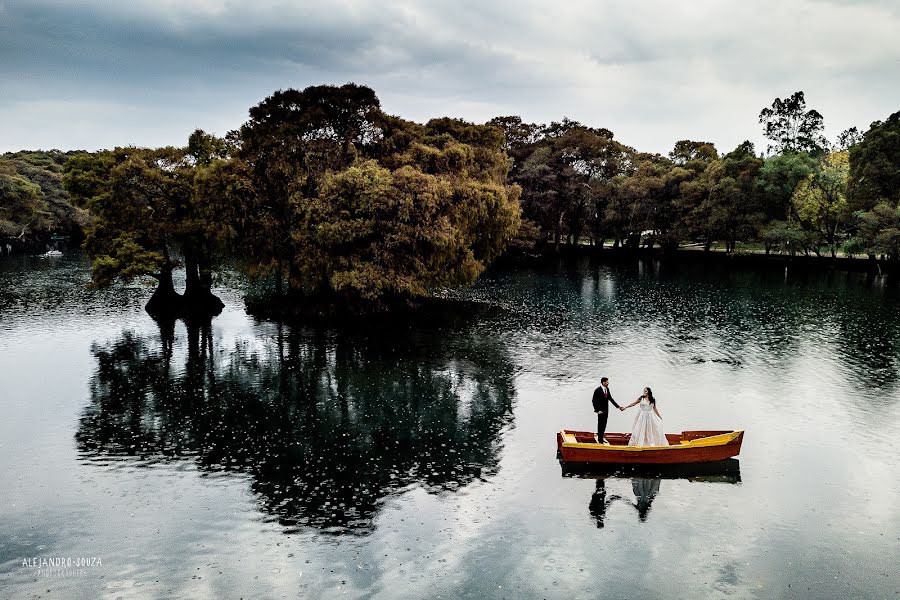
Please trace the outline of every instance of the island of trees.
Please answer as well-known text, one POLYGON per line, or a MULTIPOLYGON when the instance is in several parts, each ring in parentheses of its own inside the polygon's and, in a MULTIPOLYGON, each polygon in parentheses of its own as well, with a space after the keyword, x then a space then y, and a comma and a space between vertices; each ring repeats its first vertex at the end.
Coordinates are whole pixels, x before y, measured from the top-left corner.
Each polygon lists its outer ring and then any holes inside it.
POLYGON ((646 246, 672 250, 689 244, 708 251, 720 243, 729 254, 741 248, 786 255, 859 256, 895 262, 900 256, 900 111, 862 131, 847 128, 833 143, 823 137, 823 115, 807 107, 802 91, 775 101, 757 116, 770 145, 763 153, 746 141, 724 154, 704 140, 681 140, 666 156, 638 151, 615 139, 613 132, 566 119, 548 124, 527 123, 515 116, 497 117, 482 125, 444 117, 421 124, 384 113, 373 89, 349 84, 278 91, 250 109, 247 122, 221 139, 197 129, 183 147, 147 148, 126 147, 97 152, 18 152, 0 156, 0 245, 24 248, 60 235, 80 240, 92 261, 93 286, 148 277, 157 284, 146 309, 159 318, 217 315, 223 304, 212 292, 214 274, 225 260, 273 283, 268 304, 284 307, 341 307, 359 312, 407 304, 443 287, 471 282, 493 261, 512 247, 582 245, 626 251, 646 246), (177 292, 172 273, 184 268, 185 288, 177 292))

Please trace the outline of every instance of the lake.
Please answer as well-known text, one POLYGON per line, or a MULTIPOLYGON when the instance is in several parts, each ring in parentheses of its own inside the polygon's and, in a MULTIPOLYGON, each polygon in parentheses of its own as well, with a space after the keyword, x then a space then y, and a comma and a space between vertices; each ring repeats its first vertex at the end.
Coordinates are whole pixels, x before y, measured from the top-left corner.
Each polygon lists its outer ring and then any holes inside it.
MULTIPOLYGON (((159 326, 142 311, 151 290, 139 285, 88 291, 89 268, 78 256, 44 259, 18 256, 0 264, 0 598, 660 598, 900 598, 900 481, 900 293, 882 279, 844 273, 757 272, 644 261, 607 265, 584 259, 494 270, 458 295, 481 306, 406 326, 375 320, 363 329, 310 327, 257 320, 245 313, 241 280, 231 275, 217 289, 227 308, 210 324, 159 326), (726 473, 628 473, 563 475, 556 457, 555 434, 560 428, 595 429, 590 397, 603 374, 619 402, 635 400, 644 384, 652 387, 668 432, 690 429, 746 429, 742 453, 726 473)), ((630 431, 636 410, 611 414, 607 431, 630 431)))

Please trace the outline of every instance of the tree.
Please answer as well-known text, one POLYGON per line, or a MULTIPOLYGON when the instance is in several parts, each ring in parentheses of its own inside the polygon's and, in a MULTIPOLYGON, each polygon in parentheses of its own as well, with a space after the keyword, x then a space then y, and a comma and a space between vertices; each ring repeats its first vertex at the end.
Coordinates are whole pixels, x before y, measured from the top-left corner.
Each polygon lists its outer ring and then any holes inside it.
POLYGON ((685 190, 690 190, 691 184, 699 179, 710 163, 719 157, 714 145, 708 142, 682 140, 676 143, 669 156, 672 162, 666 175, 667 230, 658 235, 659 240, 664 246, 677 247, 683 239, 690 237, 690 229, 687 225, 688 214, 693 207, 690 198, 685 196, 685 190))
MULTIPOLYGON (((283 272, 293 263, 292 228, 293 202, 316 196, 320 183, 330 171, 338 171, 352 164, 359 152, 373 152, 383 133, 379 125, 381 115, 379 99, 369 87, 347 84, 342 86, 313 86, 300 91, 293 89, 275 92, 250 110, 250 117, 235 136, 239 139, 238 158, 246 163, 255 192, 253 198, 255 205, 246 213, 253 220, 244 224, 244 231, 253 231, 245 239, 254 245, 247 247, 258 269, 274 271, 276 278, 276 287, 281 293, 283 272)), ((299 274, 289 273, 292 279, 299 274)))
POLYGON ((159 168, 160 153, 136 148, 120 148, 115 150, 84 155, 67 164, 65 183, 76 202, 90 210, 94 220, 86 231, 85 250, 92 260, 92 285, 105 287, 118 279, 126 282, 149 275, 157 280, 157 286, 147 305, 147 311, 154 316, 178 312, 181 298, 175 291, 171 274, 178 264, 171 246, 171 225, 174 215, 172 204, 173 183, 166 170, 159 168))
POLYGON ((718 157, 714 143, 689 140, 679 140, 675 145, 673 149, 669 154, 669 159, 676 165, 684 166, 695 161, 699 161, 707 164, 718 157))
POLYGON ((859 228, 856 241, 870 256, 883 255, 890 259, 900 259, 900 206, 886 202, 880 202, 869 211, 859 213, 859 228))
POLYGON ((505 136, 505 140, 503 148, 506 152, 511 154, 518 150, 537 142, 541 139, 545 127, 537 124, 525 123, 520 116, 504 116, 491 119, 487 124, 493 126, 497 127, 502 130, 505 136))
POLYGON ((864 133, 860 132, 856 126, 849 128, 840 133, 837 139, 836 147, 838 151, 844 151, 848 150, 863 140, 864 136, 864 133))
POLYGON ((772 155, 766 158, 757 177, 756 186, 766 220, 785 221, 793 216, 793 210, 792 199, 797 185, 815 171, 818 165, 817 159, 808 153, 802 152, 789 153, 772 155))
POLYGON ((776 220, 769 223, 761 232, 761 238, 765 245, 766 255, 773 250, 794 256, 800 251, 806 251, 813 242, 810 232, 805 229, 795 221, 782 221, 776 220))
POLYGON ((791 152, 805 152, 816 155, 821 154, 828 145, 822 133, 824 127, 822 114, 815 110, 806 110, 806 103, 803 91, 799 91, 784 99, 776 98, 770 108, 764 108, 760 113, 758 122, 764 126, 764 135, 773 142, 768 148, 770 152, 782 153, 791 152))
POLYGON ((829 247, 833 258, 836 256, 839 229, 846 224, 849 214, 846 192, 849 172, 849 157, 846 151, 830 153, 823 159, 819 168, 801 181, 795 190, 793 197, 793 203, 798 216, 811 229, 816 232, 829 247))
POLYGON ((592 239, 600 241, 608 230, 606 216, 614 179, 632 168, 631 149, 616 141, 610 130, 589 128, 567 119, 541 128, 544 134, 538 140, 524 148, 512 151, 518 158, 513 166, 512 179, 521 186, 523 215, 528 219, 538 224, 546 235, 552 235, 557 248, 564 235, 571 242, 577 242, 586 228, 590 231, 592 239))
POLYGON ((875 121, 865 134, 862 140, 850 149, 849 157, 850 165, 848 187, 848 201, 853 211, 868 211, 883 202, 895 206, 900 202, 900 112, 896 112, 884 121, 875 121))
POLYGON ((438 119, 426 124, 421 139, 411 144, 400 160, 404 165, 392 171, 369 159, 325 176, 317 196, 294 199, 295 215, 293 263, 304 295, 328 300, 337 295, 346 304, 382 305, 427 295, 434 287, 472 282, 502 251, 519 226, 518 187, 505 185, 507 162, 502 148, 503 134, 494 127, 473 125, 452 119, 438 119))
POLYGON ((677 245, 678 239, 669 236, 676 226, 675 209, 673 202, 679 191, 680 180, 684 177, 689 177, 688 172, 679 166, 677 172, 670 161, 658 155, 644 155, 637 159, 634 172, 619 179, 617 187, 618 201, 623 204, 624 211, 628 213, 627 224, 622 236, 633 245, 639 243, 642 231, 653 231, 654 239, 666 240, 666 246, 677 245))
POLYGON ((685 222, 690 232, 704 241, 705 249, 709 249, 716 239, 725 239, 727 252, 734 251, 737 240, 753 239, 761 227, 763 216, 756 188, 756 179, 761 168, 763 161, 755 155, 752 143, 746 141, 720 159, 712 161, 698 178, 681 185, 682 202, 690 208, 686 211, 685 222))
POLYGON ((64 182, 75 200, 90 210, 93 220, 87 230, 85 248, 92 261, 92 283, 96 286, 107 286, 118 280, 127 281, 144 277, 156 278, 157 286, 146 307, 151 316, 167 319, 188 316, 205 318, 219 313, 224 304, 211 293, 213 263, 219 239, 229 232, 222 226, 218 209, 198 184, 205 172, 224 159, 225 146, 223 142, 198 130, 191 137, 187 148, 164 148, 156 149, 124 148, 80 156, 67 163, 64 182), (186 283, 184 294, 178 294, 174 288, 172 273, 178 266, 184 266, 186 283))

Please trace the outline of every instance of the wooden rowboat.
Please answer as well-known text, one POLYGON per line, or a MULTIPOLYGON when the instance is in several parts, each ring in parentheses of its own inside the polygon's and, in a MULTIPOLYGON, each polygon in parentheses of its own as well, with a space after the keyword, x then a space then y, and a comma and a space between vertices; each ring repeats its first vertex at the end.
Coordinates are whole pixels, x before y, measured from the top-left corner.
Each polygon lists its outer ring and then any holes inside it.
POLYGON ((609 444, 598 444, 596 433, 563 429, 557 433, 558 458, 562 464, 600 463, 605 464, 688 464, 721 461, 738 455, 741 447, 744 431, 685 431, 680 434, 665 434, 670 446, 627 446, 631 434, 621 433, 606 433, 605 437, 609 444))

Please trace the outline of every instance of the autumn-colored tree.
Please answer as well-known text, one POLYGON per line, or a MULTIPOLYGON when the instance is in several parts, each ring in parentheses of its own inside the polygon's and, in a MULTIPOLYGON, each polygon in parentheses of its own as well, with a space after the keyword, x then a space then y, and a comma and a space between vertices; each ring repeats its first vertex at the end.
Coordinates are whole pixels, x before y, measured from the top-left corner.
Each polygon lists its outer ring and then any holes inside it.
POLYGON ((197 184, 203 173, 224 157, 224 143, 198 130, 192 135, 186 148, 163 148, 159 149, 121 148, 110 151, 81 155, 67 164, 64 182, 75 200, 90 210, 93 220, 87 230, 85 248, 92 261, 92 283, 97 286, 106 286, 117 280, 127 281, 143 277, 156 278, 157 286, 147 305, 147 311, 155 317, 206 316, 217 314, 224 305, 211 293, 213 261, 218 239, 228 233, 217 216, 215 207, 197 184), (183 265, 185 269, 186 287, 183 296, 175 291, 172 276, 173 269, 183 265))
MULTIPOLYGON (((258 269, 274 271, 279 292, 282 288, 283 273, 290 268, 294 254, 292 236, 294 202, 317 196, 319 184, 329 172, 336 172, 352 164, 359 152, 373 147, 382 136, 379 121, 381 114, 378 98, 369 87, 347 84, 342 86, 313 86, 300 91, 293 89, 278 91, 250 109, 250 118, 236 134, 239 144, 237 155, 247 166, 254 190, 252 207, 245 212, 246 220, 240 224, 248 252, 258 269)), ((299 274, 289 272, 291 279, 299 274)))
POLYGON ((300 290, 307 296, 329 299, 336 295, 345 303, 365 302, 370 305, 425 296, 439 286, 472 282, 500 253, 519 225, 518 187, 505 185, 507 162, 502 147, 502 135, 495 127, 477 126, 455 120, 439 119, 425 125, 420 139, 413 141, 402 155, 394 158, 403 165, 391 171, 372 159, 326 175, 316 196, 294 197, 293 264, 299 276, 300 290))
POLYGON ((823 158, 821 165, 798 184, 793 195, 793 204, 799 219, 811 230, 817 233, 820 238, 830 248, 831 256, 835 257, 838 244, 838 235, 840 230, 846 223, 850 215, 846 195, 849 167, 849 157, 846 151, 832 153, 823 158))

